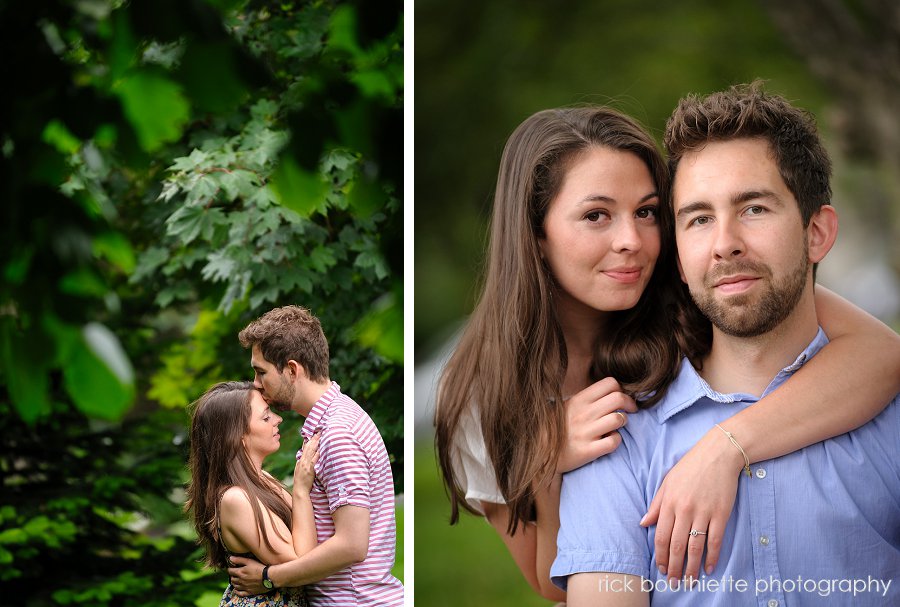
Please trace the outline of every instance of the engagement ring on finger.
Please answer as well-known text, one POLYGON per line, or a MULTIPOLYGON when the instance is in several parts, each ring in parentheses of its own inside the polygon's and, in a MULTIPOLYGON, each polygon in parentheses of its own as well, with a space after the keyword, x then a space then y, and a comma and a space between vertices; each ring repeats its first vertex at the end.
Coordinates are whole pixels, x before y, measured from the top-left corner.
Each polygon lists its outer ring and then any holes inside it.
POLYGON ((694 529, 693 528, 690 532, 689 536, 695 537, 699 535, 706 536, 708 532, 701 531, 694 529))

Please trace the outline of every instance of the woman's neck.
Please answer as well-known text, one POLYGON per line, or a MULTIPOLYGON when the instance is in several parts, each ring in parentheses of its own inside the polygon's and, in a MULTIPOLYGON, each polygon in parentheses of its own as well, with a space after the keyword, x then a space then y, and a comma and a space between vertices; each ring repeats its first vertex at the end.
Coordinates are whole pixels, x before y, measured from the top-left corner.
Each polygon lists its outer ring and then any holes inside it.
POLYGON ((588 386, 590 368, 594 358, 596 343, 602 336, 605 329, 608 313, 599 311, 589 307, 568 297, 557 298, 557 314, 563 334, 567 357, 567 366, 562 388, 563 396, 568 397, 588 386))
POLYGON ((586 356, 592 357, 595 345, 605 330, 608 313, 591 308, 566 296, 557 297, 556 314, 562 330, 567 352, 570 358, 586 356))
POLYGON ((264 457, 259 454, 249 453, 248 451, 248 456, 258 474, 262 477, 262 465, 264 457))

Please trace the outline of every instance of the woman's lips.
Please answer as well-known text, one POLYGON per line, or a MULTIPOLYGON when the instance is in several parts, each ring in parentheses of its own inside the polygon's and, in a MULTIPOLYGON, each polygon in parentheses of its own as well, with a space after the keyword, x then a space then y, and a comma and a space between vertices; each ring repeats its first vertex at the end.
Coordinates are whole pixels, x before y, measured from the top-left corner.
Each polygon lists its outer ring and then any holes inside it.
POLYGON ((637 282, 641 277, 643 271, 639 268, 621 268, 619 269, 614 269, 601 271, 603 274, 619 282, 626 283, 632 283, 637 282))

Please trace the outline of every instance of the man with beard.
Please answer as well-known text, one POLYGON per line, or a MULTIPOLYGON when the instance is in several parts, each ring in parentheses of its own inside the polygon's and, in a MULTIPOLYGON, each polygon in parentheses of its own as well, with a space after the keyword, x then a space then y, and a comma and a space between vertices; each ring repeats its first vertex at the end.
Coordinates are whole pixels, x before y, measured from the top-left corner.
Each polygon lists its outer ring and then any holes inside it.
MULTIPOLYGON (((758 462, 753 467, 738 437, 723 427, 727 418, 776 389, 828 342, 818 324, 814 300, 814 267, 830 249, 837 234, 837 217, 830 202, 830 162, 810 116, 755 84, 700 98, 683 98, 667 123, 665 141, 673 174, 672 198, 680 272, 697 307, 712 324, 712 341, 706 350, 688 353, 675 381, 657 407, 630 416, 620 449, 563 477, 557 556, 551 572, 554 582, 568 590, 568 605, 713 605, 898 604, 900 592, 893 582, 900 568, 900 402, 897 398, 871 422, 853 431, 772 460, 758 462), (672 551, 687 551, 687 579, 668 579, 669 554, 656 554, 655 528, 639 526, 667 471, 711 428, 718 425, 739 485, 735 505, 728 523, 720 526, 696 513, 674 521, 690 542, 672 551), (721 551, 714 575, 709 562, 704 575, 697 577, 705 542, 721 551)), ((772 432, 789 432, 791 428, 772 428, 772 432)))
POLYGON ((398 606, 403 604, 403 585, 390 573, 394 563, 396 536, 393 483, 388 454, 380 434, 371 419, 359 405, 341 392, 340 386, 329 378, 329 349, 319 320, 305 309, 295 305, 271 310, 238 333, 242 346, 251 349, 251 365, 255 372, 254 385, 271 407, 283 411, 290 409, 306 418, 301 433, 305 441, 319 433, 319 459, 315 467, 316 478, 310 493, 314 513, 318 544, 314 549, 293 561, 265 566, 251 559, 231 557, 237 566, 229 569, 232 582, 241 595, 266 593, 273 588, 305 586, 310 605, 371 605, 398 606))

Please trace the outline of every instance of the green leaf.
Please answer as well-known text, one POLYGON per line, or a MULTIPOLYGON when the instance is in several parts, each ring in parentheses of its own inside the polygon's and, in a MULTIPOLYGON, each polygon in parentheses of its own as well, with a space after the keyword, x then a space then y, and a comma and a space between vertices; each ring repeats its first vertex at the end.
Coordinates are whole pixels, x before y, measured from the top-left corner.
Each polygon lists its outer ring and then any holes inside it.
POLYGON ((354 6, 342 5, 335 9, 331 19, 328 41, 327 43, 329 50, 343 50, 349 52, 353 57, 357 56, 362 52, 356 39, 356 30, 357 18, 354 6))
POLYGON ((111 124, 101 124, 97 129, 94 135, 93 140, 98 147, 103 149, 107 149, 111 148, 115 145, 117 137, 117 130, 115 125, 111 124))
POLYGON ((27 276, 35 250, 33 245, 27 245, 11 255, 11 258, 4 267, 4 277, 9 283, 18 285, 22 283, 27 276))
POLYGON ((387 74, 380 70, 374 69, 360 70, 351 75, 350 79, 359 89, 365 96, 375 98, 379 97, 389 102, 395 98, 396 94, 395 84, 391 80, 387 74))
POLYGON ((33 424, 36 420, 50 412, 48 365, 55 355, 56 349, 47 335, 38 329, 33 327, 25 331, 16 330, 10 320, 0 323, 0 355, 8 392, 14 408, 26 423, 33 424))
POLYGON ((366 218, 370 216, 378 210, 383 207, 388 197, 382 188, 375 182, 363 177, 361 177, 353 182, 347 195, 347 200, 351 207, 357 211, 362 218, 366 218))
POLYGON ((107 293, 108 287, 104 282, 95 272, 88 268, 80 268, 66 274, 60 279, 59 286, 59 290, 63 293, 79 296, 86 296, 101 297, 107 293))
POLYGON ((372 348, 382 356, 398 364, 402 364, 404 355, 403 328, 402 283, 396 286, 394 291, 383 296, 374 303, 371 310, 355 327, 358 340, 362 345, 372 348))
POLYGON ((221 251, 212 252, 208 257, 208 262, 202 270, 202 274, 203 278, 214 282, 225 281, 231 278, 237 265, 234 260, 221 251))
POLYGON ((74 154, 80 149, 81 141, 71 133, 61 121, 54 119, 46 125, 42 134, 43 141, 51 145, 61 153, 68 155, 74 154))
POLYGON ((208 208, 197 205, 184 205, 177 210, 167 219, 167 233, 171 236, 178 237, 184 245, 189 244, 199 236, 203 236, 207 241, 212 238, 216 225, 229 223, 223 211, 218 208, 208 208))
POLYGON ((203 207, 196 205, 184 205, 175 211, 166 221, 168 235, 180 238, 181 242, 186 245, 195 239, 200 233, 202 226, 202 220, 204 213, 203 207))
POLYGON ((264 209, 270 206, 277 201, 274 194, 268 185, 266 185, 258 189, 247 201, 255 205, 261 209, 264 209))
POLYGON ((130 274, 135 269, 135 263, 134 252, 128 239, 122 234, 118 232, 106 232, 95 237, 93 241, 93 251, 96 256, 107 260, 126 274, 130 274))
POLYGON ((279 110, 278 104, 274 101, 264 98, 254 103, 250 110, 252 118, 268 121, 272 121, 279 110))
MULTIPOLYGON (((115 11, 112 21, 112 37, 109 52, 109 61, 110 75, 114 80, 119 78, 134 64, 138 57, 138 46, 130 25, 126 11, 115 11)), ((101 22, 105 22, 106 18, 94 17, 101 22)))
POLYGON ((189 204, 208 204, 210 200, 214 198, 219 188, 218 182, 209 174, 202 173, 194 180, 191 186, 187 191, 186 202, 189 204))
POLYGON ((318 174, 310 173, 300 168, 291 156, 284 156, 271 178, 270 185, 277 201, 282 205, 305 217, 311 216, 315 211, 320 210, 322 205, 329 190, 329 186, 324 182, 318 174))
POLYGON ((311 267, 319 273, 326 273, 328 269, 335 266, 337 262, 333 250, 330 249, 323 246, 318 246, 311 251, 308 261, 311 267))
POLYGON ((195 148, 189 156, 175 158, 173 164, 167 168, 170 171, 192 171, 204 166, 209 156, 207 153, 195 148))
POLYGON ((63 367, 65 385, 77 407, 87 415, 112 420, 119 419, 130 406, 134 396, 133 369, 118 340, 106 327, 98 323, 90 323, 82 329, 80 338, 73 341, 69 357, 63 367))
POLYGON ((233 201, 239 198, 249 199, 256 193, 260 186, 259 178, 255 173, 244 170, 236 170, 232 171, 215 173, 215 179, 220 185, 228 201, 233 201))
POLYGON ((11 529, 7 529, 1 532, 0 533, 0 544, 22 544, 28 541, 29 535, 25 530, 18 528, 11 529))
POLYGON ((179 282, 170 285, 161 290, 157 295, 154 301, 156 305, 162 308, 167 307, 173 300, 187 300, 193 295, 193 291, 189 283, 185 282, 179 282))
POLYGON ((371 250, 363 250, 356 258, 354 265, 361 268, 370 268, 374 269, 377 279, 383 279, 389 275, 389 270, 382 256, 377 251, 371 250))
POLYGON ((190 106, 179 85, 164 76, 145 70, 133 72, 127 75, 113 88, 122 102, 124 113, 135 130, 139 143, 144 150, 151 152, 159 149, 166 143, 179 140, 190 115, 190 106))
POLYGON ((256 287, 250 290, 250 307, 255 309, 262 305, 266 301, 273 303, 277 301, 279 294, 278 286, 272 285, 266 287, 256 287))
POLYGON ((162 247, 151 246, 143 252, 139 254, 138 262, 129 282, 135 284, 154 273, 160 266, 168 260, 169 256, 169 251, 162 247))
POLYGON ((83 329, 84 340, 89 349, 112 371, 120 382, 124 384, 131 384, 134 380, 134 370, 118 339, 105 325, 95 322, 90 322, 83 329))

